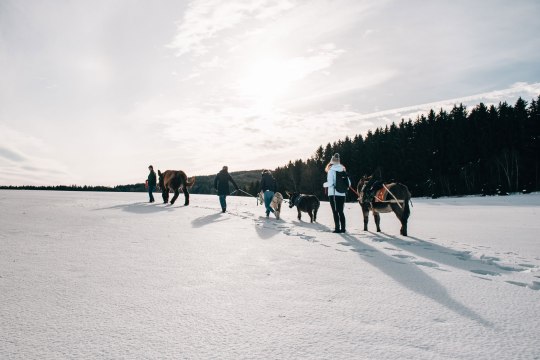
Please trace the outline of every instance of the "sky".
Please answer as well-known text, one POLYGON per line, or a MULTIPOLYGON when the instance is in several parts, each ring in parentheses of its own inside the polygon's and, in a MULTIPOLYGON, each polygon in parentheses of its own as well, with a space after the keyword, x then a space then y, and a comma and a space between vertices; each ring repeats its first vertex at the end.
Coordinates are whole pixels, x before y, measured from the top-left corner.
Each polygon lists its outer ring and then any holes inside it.
POLYGON ((529 102, 540 95, 540 2, 533 0, 502 1, 492 0, 467 1, 259 0, 136 1, 132 0, 61 1, 1 0, 0 5, 0 185, 113 185, 145 182, 150 163, 156 169, 183 169, 189 176, 215 174, 226 164, 231 171, 271 168, 286 165, 290 160, 310 158, 319 146, 359 134, 428 112, 461 103, 471 108, 481 102, 488 104, 513 103, 520 97, 529 102))

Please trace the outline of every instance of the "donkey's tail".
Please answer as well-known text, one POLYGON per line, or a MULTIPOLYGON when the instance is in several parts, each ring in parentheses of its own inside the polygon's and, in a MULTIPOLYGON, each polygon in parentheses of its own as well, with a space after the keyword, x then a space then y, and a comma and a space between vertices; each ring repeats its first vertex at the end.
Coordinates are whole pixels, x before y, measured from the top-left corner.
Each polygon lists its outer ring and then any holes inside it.
POLYGON ((402 216, 403 220, 407 220, 411 214, 410 207, 409 203, 411 202, 410 199, 411 199, 410 197, 404 201, 404 205, 403 214, 402 216))

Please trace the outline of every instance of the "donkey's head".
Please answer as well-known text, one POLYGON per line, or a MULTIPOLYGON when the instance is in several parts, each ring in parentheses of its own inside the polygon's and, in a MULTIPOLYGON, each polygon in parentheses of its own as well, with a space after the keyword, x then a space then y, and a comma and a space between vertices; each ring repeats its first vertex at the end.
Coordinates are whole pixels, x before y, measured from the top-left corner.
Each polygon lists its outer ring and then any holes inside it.
POLYGON ((365 175, 361 177, 357 185, 357 190, 358 192, 362 191, 362 190, 365 185, 371 178, 371 176, 369 176, 365 175))
POLYGON ((286 192, 289 197, 289 207, 292 208, 294 207, 296 201, 300 195, 300 193, 296 192, 286 192))
POLYGON ((361 177, 357 185, 357 192, 359 196, 358 200, 361 204, 363 200, 364 190, 365 186, 371 178, 371 176, 370 176, 365 175, 361 177))

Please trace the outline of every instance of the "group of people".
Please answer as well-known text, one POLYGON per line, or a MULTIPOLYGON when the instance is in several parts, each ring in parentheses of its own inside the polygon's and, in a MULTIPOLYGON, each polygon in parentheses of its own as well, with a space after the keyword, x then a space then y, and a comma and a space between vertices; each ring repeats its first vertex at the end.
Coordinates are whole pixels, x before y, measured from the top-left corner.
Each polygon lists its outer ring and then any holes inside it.
MULTIPOLYGON (((346 233, 346 221, 344 213, 344 208, 346 193, 337 191, 336 186, 337 174, 345 170, 345 166, 341 165, 340 156, 337 152, 326 166, 327 180, 323 185, 329 198, 329 202, 331 206, 335 226, 334 233, 346 233)), ((235 188, 235 192, 240 189, 229 173, 227 166, 223 166, 222 170, 217 174, 214 180, 214 187, 218 194, 222 212, 226 212, 227 208, 226 197, 231 194, 229 184, 230 181, 235 188)), ((277 183, 270 170, 264 170, 262 174, 259 191, 263 193, 266 216, 268 217, 270 213, 274 213, 274 209, 270 206, 272 200, 277 189, 277 183)), ((150 166, 147 184, 150 202, 154 202, 153 191, 155 191, 157 180, 152 164, 150 166)))
MULTIPOLYGON (((220 172, 216 176, 214 180, 214 187, 219 197, 220 204, 223 212, 226 212, 227 205, 226 202, 226 197, 230 194, 229 181, 235 186, 235 191, 239 191, 239 187, 231 176, 228 171, 228 167, 224 166, 220 172)), ((270 170, 263 170, 259 191, 263 193, 264 202, 266 211, 266 216, 268 217, 270 213, 274 213, 274 209, 270 205, 271 202, 277 189, 277 183, 272 175, 270 170)))

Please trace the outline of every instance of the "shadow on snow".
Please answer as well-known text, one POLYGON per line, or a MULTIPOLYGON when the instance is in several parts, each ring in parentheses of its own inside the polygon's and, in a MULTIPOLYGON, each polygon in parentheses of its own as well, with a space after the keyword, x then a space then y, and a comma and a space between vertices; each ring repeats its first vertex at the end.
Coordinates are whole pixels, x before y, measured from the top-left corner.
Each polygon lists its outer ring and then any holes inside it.
POLYGON ((416 266, 406 266, 412 264, 402 263, 392 256, 387 255, 373 247, 366 244, 350 234, 340 234, 343 239, 366 261, 408 289, 423 296, 431 299, 444 306, 453 312, 477 322, 487 327, 493 327, 492 323, 454 299, 443 286, 416 266))

